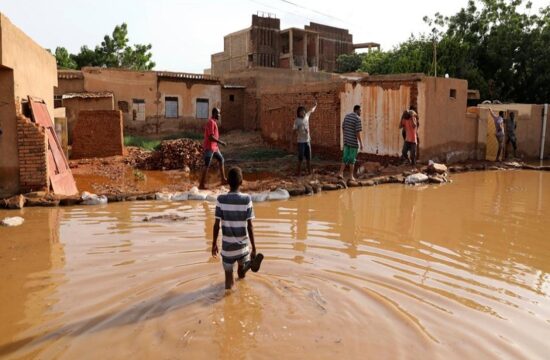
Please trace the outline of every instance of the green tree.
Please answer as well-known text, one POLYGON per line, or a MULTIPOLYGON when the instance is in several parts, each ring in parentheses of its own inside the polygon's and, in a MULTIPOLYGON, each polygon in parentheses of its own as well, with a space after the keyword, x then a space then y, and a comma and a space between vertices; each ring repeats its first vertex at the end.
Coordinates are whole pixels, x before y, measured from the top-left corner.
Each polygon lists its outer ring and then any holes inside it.
POLYGON ((57 65, 59 68, 70 69, 74 69, 78 68, 76 63, 71 57, 69 53, 66 48, 62 47, 57 47, 55 50, 55 54, 57 65))
POLYGON ((56 58, 59 66, 78 69, 87 66, 109 67, 116 68, 125 68, 135 70, 152 70, 156 64, 152 61, 151 44, 136 44, 132 46, 129 45, 128 32, 127 23, 115 26, 111 36, 105 35, 103 40, 100 45, 96 46, 93 50, 84 45, 80 49, 80 53, 68 55, 68 52, 63 48, 56 49, 56 58), (62 49, 58 54, 58 49, 62 49))
POLYGON ((362 64, 363 58, 361 55, 354 53, 350 54, 343 54, 337 57, 337 72, 344 73, 353 72, 360 68, 361 64, 362 64))

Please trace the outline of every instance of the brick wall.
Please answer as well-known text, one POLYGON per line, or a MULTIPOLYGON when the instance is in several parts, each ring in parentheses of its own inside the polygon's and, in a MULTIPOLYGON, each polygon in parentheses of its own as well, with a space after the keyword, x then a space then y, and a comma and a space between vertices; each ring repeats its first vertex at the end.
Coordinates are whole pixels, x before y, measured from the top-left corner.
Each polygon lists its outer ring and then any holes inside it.
POLYGON ((124 151, 123 140, 123 123, 121 110, 90 110, 80 112, 73 133, 73 143, 71 155, 73 159, 87 158, 106 157, 119 155, 123 155, 124 151))
POLYGON ((261 100, 260 125, 263 138, 267 141, 279 147, 288 148, 292 134, 292 129, 298 106, 305 106, 309 110, 317 99, 318 105, 315 113, 310 118, 311 145, 314 153, 330 157, 339 156, 340 152, 340 94, 343 90, 343 86, 339 83, 330 85, 316 86, 312 85, 299 90, 290 91, 285 93, 267 94, 262 95, 261 100))
POLYGON ((47 167, 47 137, 44 129, 27 118, 22 116, 17 116, 17 136, 19 163, 20 193, 25 193, 35 191, 47 191, 49 188, 49 181, 47 167))

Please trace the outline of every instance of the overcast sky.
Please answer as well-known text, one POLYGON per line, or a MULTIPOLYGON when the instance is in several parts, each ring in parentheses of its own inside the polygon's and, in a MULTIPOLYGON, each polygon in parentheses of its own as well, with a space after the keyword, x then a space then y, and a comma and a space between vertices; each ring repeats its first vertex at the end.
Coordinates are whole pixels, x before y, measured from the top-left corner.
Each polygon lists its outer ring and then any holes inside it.
MULTIPOLYGON (((223 51, 223 35, 249 27, 251 22, 251 15, 259 12, 270 13, 281 19, 281 28, 302 27, 311 21, 349 29, 352 34, 355 43, 368 42, 379 42, 383 49, 390 49, 410 36, 428 30, 422 19, 424 15, 432 15, 438 11, 445 15, 452 15, 467 4, 467 0, 444 1, 438 0, 375 0, 340 0, 336 1, 320 0, 155 0, 0 0, 0 11, 9 17, 11 21, 45 48, 65 47, 71 52, 77 52, 83 44, 92 48, 100 42, 105 34, 111 34, 115 25, 127 22, 131 43, 151 43, 157 70, 165 70, 202 73, 204 69, 210 67, 210 54, 223 51)), ((534 10, 547 4, 549 0, 534 0, 534 10)))

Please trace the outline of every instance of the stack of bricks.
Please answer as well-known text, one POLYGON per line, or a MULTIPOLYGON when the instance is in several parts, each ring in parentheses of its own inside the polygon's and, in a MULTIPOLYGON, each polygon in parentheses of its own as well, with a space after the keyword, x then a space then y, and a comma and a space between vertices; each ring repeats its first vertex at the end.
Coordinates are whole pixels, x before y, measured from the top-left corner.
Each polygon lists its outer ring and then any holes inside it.
POLYGON ((260 117, 262 136, 265 140, 279 147, 287 148, 293 135, 293 126, 298 106, 305 106, 308 111, 317 100, 318 105, 316 111, 310 116, 310 130, 312 150, 316 154, 321 154, 328 157, 338 156, 340 152, 340 120, 341 115, 340 94, 343 89, 340 85, 332 85, 328 86, 309 86, 309 90, 305 91, 271 94, 264 94, 261 99, 261 107, 262 111, 260 117))
POLYGON ((123 134, 123 120, 121 111, 117 110, 88 110, 79 112, 78 119, 73 131, 73 142, 71 154, 71 159, 94 158, 98 158, 122 155, 124 154, 123 134))
POLYGON ((44 128, 32 122, 28 118, 18 115, 17 120, 18 148, 20 192, 25 193, 36 191, 47 191, 49 188, 49 181, 47 163, 47 137, 44 128))

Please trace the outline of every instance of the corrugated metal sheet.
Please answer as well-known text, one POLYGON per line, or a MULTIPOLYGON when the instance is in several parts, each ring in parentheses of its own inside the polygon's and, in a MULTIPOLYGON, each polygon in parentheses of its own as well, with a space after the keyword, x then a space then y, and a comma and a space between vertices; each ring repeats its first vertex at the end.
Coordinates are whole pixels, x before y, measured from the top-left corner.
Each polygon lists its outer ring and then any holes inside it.
POLYGON ((384 88, 374 85, 367 85, 363 90, 362 98, 363 108, 362 118, 363 120, 363 139, 365 146, 364 152, 384 156, 399 156, 401 152, 403 141, 399 127, 401 116, 404 110, 408 109, 410 101, 411 86, 401 85, 398 89, 384 88))

